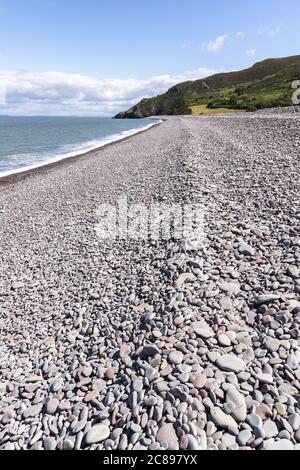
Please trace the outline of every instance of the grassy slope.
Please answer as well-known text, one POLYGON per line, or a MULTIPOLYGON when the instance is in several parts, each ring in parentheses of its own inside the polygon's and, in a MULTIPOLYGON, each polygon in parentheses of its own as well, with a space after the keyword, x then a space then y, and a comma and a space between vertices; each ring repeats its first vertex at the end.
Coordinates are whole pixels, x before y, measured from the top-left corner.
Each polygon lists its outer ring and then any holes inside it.
POLYGON ((239 112, 242 112, 242 110, 238 110, 226 108, 216 108, 214 109, 208 108, 206 104, 201 104, 203 105, 192 105, 191 107, 192 111, 192 115, 197 116, 206 115, 227 114, 239 112))
POLYGON ((173 87, 165 94, 149 99, 144 100, 120 117, 140 117, 153 115, 174 114, 192 114, 197 106, 206 105, 210 109, 217 109, 221 108, 243 110, 249 111, 264 108, 279 106, 290 106, 292 93, 291 87, 292 81, 300 79, 300 55, 281 59, 270 59, 256 64, 251 68, 237 72, 225 73, 215 75, 202 80, 191 81, 182 83, 173 87))

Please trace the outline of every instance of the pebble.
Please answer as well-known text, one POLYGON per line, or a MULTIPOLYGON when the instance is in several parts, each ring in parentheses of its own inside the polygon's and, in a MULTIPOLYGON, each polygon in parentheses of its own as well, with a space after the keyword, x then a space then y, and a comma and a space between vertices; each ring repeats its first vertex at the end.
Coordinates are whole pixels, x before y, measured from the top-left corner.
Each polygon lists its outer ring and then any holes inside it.
POLYGON ((257 297, 256 302, 259 306, 260 305, 271 303, 274 302, 278 300, 280 300, 280 296, 272 294, 266 294, 257 297))
POLYGON ((23 415, 24 419, 31 418, 38 416, 41 413, 43 406, 42 404, 36 404, 24 410, 23 415))
POLYGON ((55 415, 55 414, 58 409, 60 403, 59 402, 57 399, 53 398, 54 399, 49 399, 46 403, 46 408, 45 406, 46 412, 47 414, 51 415, 55 415))
POLYGON ((245 445, 249 444, 253 437, 251 432, 248 430, 244 430, 240 432, 237 438, 238 443, 242 446, 247 446, 245 445))
POLYGON ((247 412, 247 407, 246 403, 245 398, 242 394, 238 392, 234 386, 230 386, 226 394, 226 402, 228 403, 232 403, 233 407, 231 413, 230 413, 235 420, 239 422, 243 422, 246 420, 247 412))
POLYGON ((109 367, 106 371, 105 375, 108 380, 114 380, 115 376, 115 372, 114 369, 110 368, 109 367))
POLYGON ((257 380, 261 383, 264 384, 269 384, 269 385, 273 384, 274 380, 272 376, 273 375, 268 374, 260 373, 256 375, 257 380))
POLYGON ((139 392, 143 390, 143 381, 140 379, 136 379, 135 381, 134 379, 133 386, 133 390, 136 390, 134 391, 139 392))
POLYGON ((287 409, 286 405, 285 405, 281 403, 276 403, 275 406, 277 413, 281 416, 286 416, 287 410, 287 409))
POLYGON ((272 439, 265 441, 264 446, 264 450, 269 451, 290 451, 294 449, 292 442, 286 439, 283 439, 275 441, 272 439))
POLYGON ((239 245, 239 252, 247 256, 248 256, 252 257, 255 256, 255 250, 249 245, 244 242, 241 242, 239 245))
POLYGON ((13 282, 11 286, 13 290, 17 290, 22 289, 26 286, 25 285, 24 283, 20 281, 21 282, 13 282))
POLYGON ((277 436, 279 432, 275 422, 270 419, 269 419, 263 424, 263 428, 265 433, 266 438, 268 439, 272 438, 277 437, 277 436))
POLYGON ((287 270, 287 272, 288 276, 292 277, 294 279, 299 279, 300 277, 300 273, 299 269, 295 266, 289 266, 287 270))
POLYGON ((214 336, 214 333, 212 329, 207 325, 206 325, 202 322, 192 323, 191 327, 195 334, 201 338, 206 339, 208 339, 214 336))
POLYGON ((146 357, 151 357, 161 353, 160 352, 156 345, 147 345, 145 346, 144 346, 142 354, 146 357))
POLYGON ((223 334, 222 334, 218 336, 218 340, 220 345, 224 347, 228 347, 231 346, 231 341, 227 335, 223 334))
POLYGON ((109 427, 103 424, 99 424, 94 426, 87 432, 87 433, 85 437, 85 441, 87 445, 90 445, 103 442, 104 441, 110 436, 110 431, 109 427))
POLYGON ((207 381, 207 377, 203 374, 199 372, 194 375, 192 383, 193 383, 194 387, 198 389, 202 389, 204 388, 207 381))
POLYGON ((175 283, 175 287, 178 289, 180 289, 184 284, 194 282, 196 281, 196 277, 191 273, 184 273, 179 276, 175 283))
POLYGON ((240 290, 240 284, 237 282, 224 282, 219 284, 220 289, 224 292, 229 293, 235 295, 239 294, 240 290))
POLYGON ((225 355, 217 358, 216 362, 217 368, 218 366, 221 370, 229 372, 233 372, 237 374, 245 370, 246 366, 243 360, 236 356, 232 355, 225 355))
POLYGON ((186 438, 188 442, 187 450, 193 450, 195 451, 200 450, 199 447, 199 445, 194 435, 188 434, 187 436, 186 434, 186 438))
POLYGON ((230 432, 234 435, 237 436, 239 433, 237 424, 234 419, 230 416, 224 413, 221 409, 217 407, 213 407, 210 412, 211 414, 211 418, 215 425, 230 432))
POLYGON ((225 297, 221 299, 219 303, 220 303, 220 307, 225 311, 230 311, 232 308, 232 302, 230 298, 226 297, 225 297))
POLYGON ((271 352, 277 352, 279 349, 280 345, 280 341, 274 338, 268 338, 265 343, 265 347, 271 352))
POLYGON ((173 425, 174 424, 164 424, 159 430, 156 436, 156 438, 157 442, 161 444, 166 443, 167 445, 167 449, 170 450, 179 450, 179 441, 173 425))
POLYGON ((254 429, 257 429, 262 428, 263 424, 262 420, 260 416, 256 414, 251 414, 249 415, 248 415, 246 420, 249 425, 254 429))
POLYGON ((179 351, 174 351, 170 353, 168 357, 168 360, 170 364, 177 365, 181 364, 183 362, 184 358, 183 354, 179 351))

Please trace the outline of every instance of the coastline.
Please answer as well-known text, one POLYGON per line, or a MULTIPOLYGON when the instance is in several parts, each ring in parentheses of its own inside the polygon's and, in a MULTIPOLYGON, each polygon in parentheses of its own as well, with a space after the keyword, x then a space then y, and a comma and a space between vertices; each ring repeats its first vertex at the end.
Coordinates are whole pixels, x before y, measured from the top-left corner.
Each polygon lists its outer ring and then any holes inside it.
POLYGON ((2 176, 0 174, 0 188, 23 180, 33 175, 42 173, 58 167, 73 163, 79 159, 91 157, 110 146, 118 144, 154 128, 161 125, 166 120, 159 117, 150 117, 145 119, 158 121, 135 131, 135 132, 129 135, 122 136, 97 147, 91 150, 80 152, 75 155, 62 157, 51 162, 45 162, 33 167, 29 167, 28 169, 21 169, 18 171, 2 176))

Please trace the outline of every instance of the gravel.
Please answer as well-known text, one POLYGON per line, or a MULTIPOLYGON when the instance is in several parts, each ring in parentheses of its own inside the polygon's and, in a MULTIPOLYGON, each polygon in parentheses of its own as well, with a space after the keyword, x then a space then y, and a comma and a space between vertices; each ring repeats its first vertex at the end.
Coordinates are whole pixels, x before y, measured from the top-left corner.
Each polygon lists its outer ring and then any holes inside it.
POLYGON ((174 117, 142 134, 81 157, 0 181, 0 236, 1 240, 0 293, 0 448, 8 450, 70 450, 77 449, 106 450, 139 450, 207 450, 290 450, 300 448, 300 356, 299 337, 300 303, 299 114, 289 109, 215 117, 174 117), (100 204, 113 204, 124 194, 130 203, 147 204, 201 203, 205 209, 205 240, 203 248, 196 249, 179 240, 99 240, 96 235, 97 209, 100 204))

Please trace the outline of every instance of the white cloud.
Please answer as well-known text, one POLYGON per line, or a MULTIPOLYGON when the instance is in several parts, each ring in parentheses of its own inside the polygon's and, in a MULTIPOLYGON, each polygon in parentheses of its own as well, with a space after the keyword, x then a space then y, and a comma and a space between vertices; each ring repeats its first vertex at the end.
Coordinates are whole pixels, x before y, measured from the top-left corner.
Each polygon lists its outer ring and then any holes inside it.
POLYGON ((265 35, 271 38, 273 38, 279 34, 286 26, 287 25, 283 23, 273 28, 268 27, 264 27, 259 29, 257 32, 258 35, 265 35))
POLYGON ((237 39, 238 39, 242 40, 245 39, 245 35, 246 36, 244 32, 237 32, 236 35, 237 39))
POLYGON ((212 52, 218 53, 222 51, 225 45, 226 39, 228 38, 228 34, 218 36, 216 39, 210 41, 207 45, 207 49, 212 52))
POLYGON ((256 55, 256 49, 252 48, 250 50, 249 48, 246 52, 246 56, 250 59, 254 58, 256 55))
POLYGON ((135 104, 142 98, 155 96, 166 91, 175 84, 189 80, 194 80, 206 77, 223 70, 213 70, 205 68, 198 68, 175 75, 166 74, 142 80, 132 79, 123 80, 117 79, 100 79, 92 76, 51 71, 42 73, 29 72, 17 70, 0 71, 0 80, 1 88, 6 90, 6 105, 0 103, 0 114, 38 115, 42 114, 53 115, 95 115, 110 116, 135 104))
POLYGON ((275 36, 281 32, 281 26, 279 26, 273 29, 268 32, 268 36, 271 38, 275 37, 275 36))

